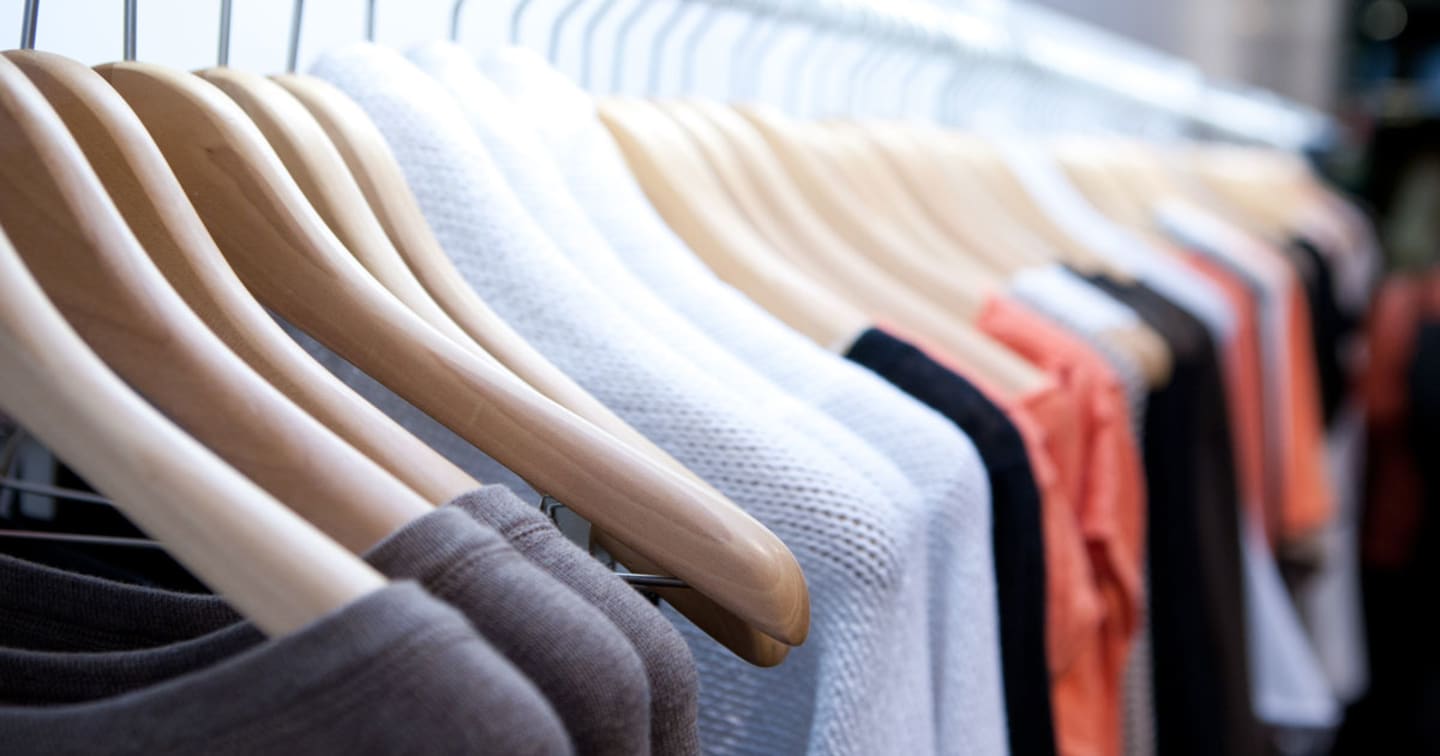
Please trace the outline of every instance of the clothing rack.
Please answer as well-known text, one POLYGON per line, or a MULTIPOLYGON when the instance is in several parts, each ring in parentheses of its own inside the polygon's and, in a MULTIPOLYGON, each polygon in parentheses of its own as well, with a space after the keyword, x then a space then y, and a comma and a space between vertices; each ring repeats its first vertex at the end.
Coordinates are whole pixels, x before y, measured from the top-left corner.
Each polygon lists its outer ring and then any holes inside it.
MULTIPOLYGON (((1138 118, 1147 125, 1145 132, 1255 143, 1295 150, 1323 143, 1333 126, 1328 116, 1264 90, 1227 83, 1205 76, 1195 65, 1069 17, 1025 3, 1008 2, 996 12, 980 14, 912 0, 676 0, 647 45, 631 36, 648 13, 666 13, 665 3, 635 2, 618 17, 609 87, 618 90, 625 56, 649 53, 645 94, 657 94, 662 56, 687 15, 702 10, 707 16, 691 23, 681 44, 681 94, 693 91, 696 51, 719 12, 739 13, 747 18, 743 33, 733 42, 732 96, 755 96, 753 82, 763 74, 783 29, 808 33, 798 61, 781 75, 790 77, 780 105, 794 108, 804 87, 800 80, 827 57, 848 91, 843 103, 827 103, 820 111, 856 112, 858 94, 889 91, 899 94, 876 114, 891 117, 929 116, 943 123, 960 124, 976 111, 1009 113, 1009 123, 1038 127, 1040 131, 1075 130, 1077 120, 1107 131, 1133 131, 1138 118), (862 53, 848 61, 837 52, 835 42, 862 43, 862 53), (928 85, 931 108, 921 96, 928 85)), ((567 25, 582 24, 579 81, 593 87, 594 38, 602 20, 624 5, 616 0, 569 0, 563 4, 518 0, 509 18, 510 42, 523 43, 540 38, 525 34, 543 30, 547 56, 555 64, 567 25), (545 24, 537 23, 542 5, 552 12, 545 24)), ((465 0, 456 0, 451 12, 451 39, 460 39, 465 0)))

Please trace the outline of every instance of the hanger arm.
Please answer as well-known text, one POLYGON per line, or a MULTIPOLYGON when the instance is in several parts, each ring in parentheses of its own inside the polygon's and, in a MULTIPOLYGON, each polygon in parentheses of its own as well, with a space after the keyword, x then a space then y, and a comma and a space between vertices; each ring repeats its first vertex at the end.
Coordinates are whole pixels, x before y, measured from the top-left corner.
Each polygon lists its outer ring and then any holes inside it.
POLYGON ((139 398, 90 351, 39 288, 6 237, 0 231, 0 407, 43 442, 183 564, 268 635, 277 637, 306 625, 383 586, 385 578, 305 522, 184 433, 139 398))
POLYGON ((101 67, 101 72, 139 114, 239 275, 265 304, 550 495, 772 638, 794 645, 804 640, 808 625, 808 597, 802 573, 789 550, 768 529, 727 500, 662 467, 533 391, 526 384, 482 361, 420 320, 378 284, 344 249, 308 204, 260 133, 235 104, 202 79, 154 66, 129 63, 101 67))
POLYGON ((120 212, 152 260, 187 304, 226 345, 286 396, 431 503, 439 504, 477 487, 479 483, 372 406, 312 358, 281 330, 242 284, 219 251, 148 133, 117 93, 90 67, 56 54, 34 51, 9 51, 2 54, 22 70, 48 100, 74 136, 120 212))
POLYGON ((175 421, 282 500, 354 551, 362 551, 431 508, 426 502, 298 408, 241 361, 191 312, 141 249, 71 135, 37 89, 9 59, 0 59, 0 218, 20 254, 53 301, 107 363, 175 421))

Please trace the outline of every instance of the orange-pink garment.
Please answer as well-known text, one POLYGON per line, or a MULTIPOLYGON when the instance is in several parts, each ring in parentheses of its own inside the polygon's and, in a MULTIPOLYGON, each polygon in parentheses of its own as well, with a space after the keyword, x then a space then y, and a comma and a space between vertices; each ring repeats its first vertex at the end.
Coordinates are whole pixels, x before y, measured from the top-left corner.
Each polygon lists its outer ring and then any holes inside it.
POLYGON ((1288 431, 1290 446, 1286 451, 1286 493, 1279 516, 1279 542, 1285 542, 1306 539, 1322 528, 1334 515, 1334 494, 1325 468, 1326 452, 1325 430, 1309 308, 1298 280, 1289 290, 1286 305, 1287 335, 1286 349, 1290 380, 1287 396, 1293 406, 1288 431))
POLYGON ((981 379, 963 360, 927 344, 924 340, 887 324, 882 327, 915 345, 938 363, 967 378, 1006 412, 1023 438, 1041 500, 1042 537, 1046 574, 1046 647, 1057 739, 1062 753, 1075 755, 1108 754, 1112 719, 1118 727, 1118 711, 1104 692, 1105 675, 1098 658, 1108 608, 1092 566, 1093 561, 1070 492, 1083 487, 1084 444, 1080 407, 1057 383, 1049 382, 1027 394, 1015 396, 981 379))
POLYGON ((1050 374, 1078 411, 1081 446, 1078 479, 1071 482, 1071 501, 1087 547, 1092 574, 1106 610, 1099 639, 1083 656, 1076 676, 1057 691, 1056 711, 1082 705, 1097 712, 1089 731, 1068 740, 1063 725, 1060 734, 1062 752, 1114 754, 1121 751, 1121 686, 1130 647, 1138 625, 1143 599, 1142 566, 1144 557, 1145 485, 1141 457, 1133 434, 1123 385, 1111 367, 1089 345, 1046 318, 1009 299, 992 296, 976 318, 979 328, 1050 374))
POLYGON ((1277 476, 1267 476, 1267 470, 1279 471, 1283 458, 1277 448, 1266 444, 1262 356, 1259 345, 1259 305, 1253 292, 1231 271, 1200 254, 1187 253, 1178 260, 1217 286, 1226 298, 1236 315, 1235 337, 1224 348, 1222 357, 1240 491, 1246 507, 1250 509, 1255 522, 1264 522, 1267 511, 1273 510, 1274 488, 1269 482, 1277 476))

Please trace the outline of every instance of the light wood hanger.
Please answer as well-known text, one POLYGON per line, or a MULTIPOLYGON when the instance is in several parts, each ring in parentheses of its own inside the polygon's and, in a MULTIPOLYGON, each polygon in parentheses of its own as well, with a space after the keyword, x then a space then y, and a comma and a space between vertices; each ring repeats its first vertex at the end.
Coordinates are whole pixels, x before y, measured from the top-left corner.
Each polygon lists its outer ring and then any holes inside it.
POLYGON ((303 104, 319 123, 345 162, 393 245, 392 250, 466 333, 514 373, 548 397, 649 456, 709 486, 613 412, 556 367, 494 313, 464 279, 439 244, 408 186, 404 174, 381 134, 361 108, 338 89, 320 79, 295 74, 272 77, 303 104))
POLYGON ((1008 275, 1024 268, 1052 263, 1061 258, 1061 253, 1016 223, 990 195, 977 191, 936 160, 935 153, 943 147, 927 143, 925 136, 934 130, 908 124, 882 122, 857 124, 852 125, 885 157, 901 180, 909 196, 954 243, 958 249, 969 250, 991 270, 1008 275))
POLYGON ((431 509, 428 503, 290 402, 227 348, 185 304, 139 246, 73 137, 40 92, 8 58, 0 58, 0 222, 53 302, 114 370, 182 427, 343 545, 359 553, 431 509))
POLYGON ((41 290, 6 237, 0 231, 0 408, 28 429, 186 567, 270 637, 287 634, 385 586, 384 577, 348 553, 169 422, 127 387, 83 342, 41 290))
POLYGON ((1090 273, 1102 273, 1121 282, 1132 282, 1132 277, 1061 228, 1037 202, 991 144, 976 135, 957 132, 942 132, 934 142, 934 159, 957 180, 973 179, 977 192, 994 198, 1009 211, 1019 224, 1038 234, 1047 242, 1062 251, 1066 260, 1079 270, 1090 273))
MULTIPOLYGON (((737 223, 723 202, 693 202, 679 192, 670 191, 672 174, 651 161, 653 140, 638 136, 644 119, 617 121, 616 109, 623 107, 618 100, 600 103, 599 114, 648 198, 672 229, 723 280, 747 294, 769 312, 829 351, 845 349, 870 325, 870 317, 775 254, 765 254, 766 242, 747 223, 737 223)), ((719 199, 718 188, 704 171, 692 173, 686 191, 695 196, 719 199)))
MULTIPOLYGON (((920 129, 899 124, 874 124, 862 131, 893 159, 896 170, 906 177, 913 201, 931 210, 937 220, 950 219, 955 222, 945 224, 955 236, 965 236, 973 249, 1011 276, 1024 268, 1056 263, 1062 254, 1008 216, 1006 209, 987 193, 975 191, 957 178, 956 171, 946 169, 932 156, 945 148, 943 139, 922 140, 919 136, 920 129)), ((1098 336, 1128 356, 1139 366, 1149 387, 1158 387, 1168 383, 1173 365, 1173 357, 1165 341, 1145 323, 1110 331, 1098 336)))
MULTIPOLYGON (((808 628, 808 596, 802 573, 792 554, 769 530, 730 502, 623 445, 433 329, 385 290, 346 250, 309 205, 259 131, 238 106, 201 78, 151 65, 124 62, 99 68, 145 124, 237 273, 263 303, 557 500, 735 615, 732 619, 791 646, 802 642, 808 628)), ((738 653, 752 653, 762 642, 750 634, 717 638, 738 653)), ((664 595, 684 611, 678 595, 684 589, 664 589, 664 595)), ((773 656, 751 661, 775 663, 773 656)))
POLYGON ((479 486, 478 482, 398 425, 329 372, 286 335, 249 293, 221 254, 149 134, 121 97, 93 69, 62 56, 38 51, 11 51, 4 53, 42 92, 76 139, 116 205, 148 255, 188 305, 231 350, 306 411, 427 500, 438 505, 479 486))
MULTIPOLYGON (((698 161, 707 165, 728 191, 730 198, 757 228, 768 228, 774 249, 875 313, 953 355, 964 359, 992 385, 1003 391, 1026 392, 1046 381, 1045 377, 1024 361, 995 344, 957 316, 918 297, 852 248, 850 241, 817 216, 811 204, 802 197, 755 128, 731 109, 716 103, 692 100, 663 104, 671 132, 678 126, 682 134, 679 140, 699 152, 698 161)), ((686 191, 687 182, 681 182, 674 191, 686 191)), ((659 171, 670 163, 661 161, 659 171)))
MULTIPOLYGON (((372 254, 391 258, 387 266, 404 268, 407 277, 434 299, 465 336, 536 390, 660 464, 687 477, 717 497, 723 495, 619 417, 537 351, 486 305, 454 266, 435 237, 386 142, 364 111, 341 91, 314 77, 289 74, 273 77, 273 85, 249 87, 249 93, 236 98, 270 138, 272 146, 283 142, 282 158, 289 165, 309 163, 311 173, 324 172, 326 184, 350 183, 358 191, 332 196, 331 202, 360 202, 376 225, 369 229, 356 226, 355 234, 380 233, 385 244, 371 244, 372 254), (307 111, 304 117, 287 112, 295 101, 307 111), (333 153, 332 166, 314 164, 326 153, 333 153), (282 99, 266 92, 273 86, 287 93, 282 99)), ((785 647, 745 631, 743 625, 721 617, 696 594, 678 594, 676 606, 693 618, 708 616, 753 649, 750 654, 769 658, 783 656, 785 647)), ((658 565, 598 529, 592 532, 596 542, 632 569, 648 572, 662 571, 658 565)), ((237 86, 234 81, 224 87, 228 92, 237 86)), ((339 207, 326 216, 341 216, 339 207)), ((379 280, 389 288, 387 275, 379 280)))
POLYGON ((226 67, 216 67, 195 72, 234 100, 259 128, 309 202, 342 243, 383 286, 421 318, 449 338, 490 361, 494 358, 470 338, 430 296, 392 245, 333 143, 308 110, 283 87, 263 76, 226 67))
POLYGON ((995 278, 969 261, 959 262, 944 249, 946 243, 935 238, 924 225, 914 221, 911 212, 897 214, 892 193, 872 187, 873 183, 887 178, 841 137, 822 128, 795 123, 768 108, 746 106, 735 109, 757 130, 796 187, 823 219, 877 266, 892 273, 908 289, 968 321, 974 320, 995 288, 995 278), (936 257, 955 267, 956 276, 936 265, 936 257))

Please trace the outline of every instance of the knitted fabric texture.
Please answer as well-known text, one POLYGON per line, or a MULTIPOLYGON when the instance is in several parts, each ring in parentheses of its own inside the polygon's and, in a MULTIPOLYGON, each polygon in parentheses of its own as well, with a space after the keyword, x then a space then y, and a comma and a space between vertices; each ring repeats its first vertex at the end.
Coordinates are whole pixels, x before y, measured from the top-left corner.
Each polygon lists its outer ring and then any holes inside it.
POLYGON ((791 406, 774 406, 742 396, 669 349, 619 309, 569 263, 521 206, 448 93, 401 57, 373 46, 359 46, 328 55, 314 71, 346 92, 365 109, 389 141, 434 231, 469 283, 534 346, 625 419, 776 531, 799 558, 811 588, 812 624, 809 639, 779 667, 761 670, 743 663, 685 623, 701 674, 701 733, 707 749, 724 752, 934 750, 925 555, 926 523, 853 471, 818 442, 794 431, 791 406))
MULTIPOLYGON (((711 273, 658 216, 627 169, 587 95, 532 54, 517 48, 494 51, 481 62, 487 74, 516 104, 510 111, 525 116, 548 150, 548 159, 525 146, 525 171, 543 173, 545 162, 563 174, 564 185, 546 184, 546 196, 563 195, 580 205, 608 244, 603 248, 664 303, 778 386, 839 421, 891 460, 913 482, 930 523, 931 631, 938 742, 984 752, 1005 735, 1000 690, 993 556, 990 539, 989 485, 974 446, 950 422, 872 374, 806 340, 711 273)), ((505 110, 502 103, 487 103, 487 109, 505 110)), ((509 147, 521 150, 518 136, 509 147)), ((520 168, 509 173, 518 182, 520 168)))

